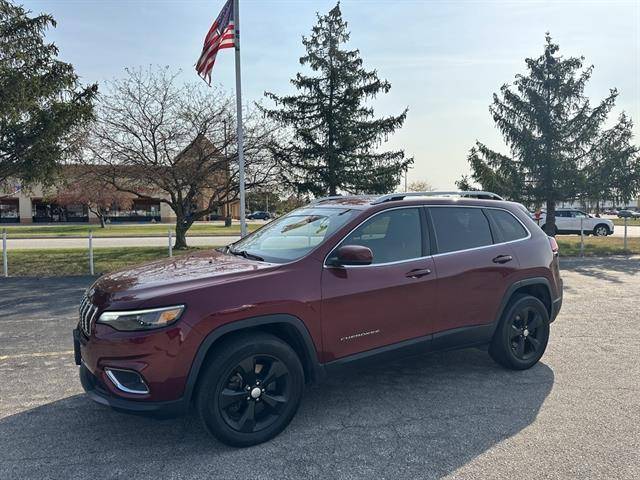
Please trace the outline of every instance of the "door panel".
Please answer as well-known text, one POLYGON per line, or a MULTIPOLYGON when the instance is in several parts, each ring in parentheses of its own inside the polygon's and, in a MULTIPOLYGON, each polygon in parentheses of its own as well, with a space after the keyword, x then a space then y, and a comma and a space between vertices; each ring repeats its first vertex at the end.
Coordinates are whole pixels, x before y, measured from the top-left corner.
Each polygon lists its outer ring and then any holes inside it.
POLYGON ((386 265, 343 268, 324 268, 322 275, 322 308, 324 347, 330 360, 428 334, 435 317, 436 301, 436 276, 434 262, 431 257, 386 265))
POLYGON ((438 286, 437 290, 438 308, 433 327, 434 332, 490 323, 496 319, 499 307, 508 287, 513 281, 512 277, 517 271, 518 263, 510 244, 501 244, 476 249, 433 256, 438 276, 438 286), (496 263, 492 260, 504 255, 513 257, 511 261, 504 263, 496 263))
MULTIPOLYGON (((372 250, 372 265, 358 266, 324 267, 322 275, 322 309, 324 348, 330 360, 425 335, 429 332, 429 322, 436 307, 435 300, 436 277, 433 259, 428 256, 429 249, 425 234, 426 228, 423 209, 415 207, 403 207, 384 210, 373 215, 350 233, 339 245, 362 245, 372 250)), ((339 264, 335 248, 326 260, 328 265, 339 264)))
POLYGON ((496 318, 499 306, 508 286, 512 281, 511 276, 517 271, 518 262, 509 243, 493 244, 501 238, 496 228, 492 229, 488 218, 482 208, 459 206, 429 207, 428 214, 437 254, 433 256, 438 277, 437 295, 438 301, 437 315, 433 327, 433 333, 453 329, 492 323, 496 318))

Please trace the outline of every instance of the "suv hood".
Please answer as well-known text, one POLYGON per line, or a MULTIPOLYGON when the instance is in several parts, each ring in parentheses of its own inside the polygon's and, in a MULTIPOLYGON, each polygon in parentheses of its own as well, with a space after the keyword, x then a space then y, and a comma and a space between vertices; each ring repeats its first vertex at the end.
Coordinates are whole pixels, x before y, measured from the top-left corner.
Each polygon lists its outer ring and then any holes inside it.
POLYGON ((259 271, 277 268, 278 264, 259 262, 213 250, 208 250, 153 262, 105 275, 98 279, 88 291, 88 295, 92 302, 100 307, 115 302, 122 302, 124 307, 133 307, 139 305, 149 298, 164 294, 178 293, 188 289, 211 285, 238 277, 252 275, 259 271))

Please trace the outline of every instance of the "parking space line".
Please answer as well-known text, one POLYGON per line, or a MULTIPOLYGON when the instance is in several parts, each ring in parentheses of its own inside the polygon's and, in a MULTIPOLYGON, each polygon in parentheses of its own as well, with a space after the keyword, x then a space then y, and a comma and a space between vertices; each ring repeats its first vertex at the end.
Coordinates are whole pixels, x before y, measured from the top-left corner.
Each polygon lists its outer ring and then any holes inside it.
POLYGON ((10 360, 20 358, 48 357, 53 356, 69 355, 75 352, 72 350, 66 350, 68 351, 48 352, 43 352, 27 353, 8 355, 0 355, 0 361, 6 360, 10 360))

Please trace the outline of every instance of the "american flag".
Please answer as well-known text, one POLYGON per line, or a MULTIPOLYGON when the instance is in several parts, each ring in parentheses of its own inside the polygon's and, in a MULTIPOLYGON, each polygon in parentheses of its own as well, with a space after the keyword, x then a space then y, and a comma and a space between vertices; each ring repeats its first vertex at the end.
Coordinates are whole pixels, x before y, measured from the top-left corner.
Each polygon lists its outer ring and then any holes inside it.
POLYGON ((196 70, 201 77, 210 84, 211 82, 211 72, 214 65, 217 53, 221 49, 235 47, 235 34, 233 0, 228 0, 217 18, 210 29, 205 39, 203 49, 200 57, 196 65, 196 70))

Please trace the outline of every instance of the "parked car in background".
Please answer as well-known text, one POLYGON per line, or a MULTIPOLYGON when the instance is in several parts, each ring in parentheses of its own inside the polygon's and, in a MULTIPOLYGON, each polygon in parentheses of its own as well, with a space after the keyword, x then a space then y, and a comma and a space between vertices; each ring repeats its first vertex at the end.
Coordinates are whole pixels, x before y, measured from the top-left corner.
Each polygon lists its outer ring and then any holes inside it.
MULTIPOLYGON (((319 199, 276 220, 228 247, 193 253, 102 276, 85 293, 80 310, 80 321, 74 332, 75 358, 83 387, 92 399, 120 410, 137 412, 174 413, 195 409, 206 428, 222 442, 239 447, 267 441, 283 430, 295 415, 305 386, 337 368, 363 361, 485 345, 494 361, 508 369, 523 370, 534 366, 543 355, 549 338, 550 326, 562 306, 562 293, 557 242, 543 233, 519 204, 495 200, 434 197, 415 198, 407 194, 319 199)), ((421 391, 416 391, 405 401, 421 402, 421 391)), ((368 394, 375 395, 379 386, 372 382, 368 394)))
POLYGON ((617 214, 619 218, 626 218, 635 219, 640 218, 640 212, 632 210, 626 209, 623 210, 620 210, 617 214))
POLYGON ((611 209, 605 209, 603 212, 603 214, 608 215, 618 215, 619 211, 618 209, 613 208, 611 209))
POLYGON ((255 220, 268 220, 272 218, 272 216, 269 212, 263 211, 256 211, 246 216, 248 219, 255 220))
MULTIPOLYGON (((558 208, 556 211, 556 234, 580 234, 582 229, 586 235, 591 234, 598 236, 605 236, 613 234, 614 230, 614 224, 611 220, 592 216, 580 210, 571 208, 558 208)), ((542 212, 538 221, 541 228, 545 229, 546 219, 546 213, 542 212)))

